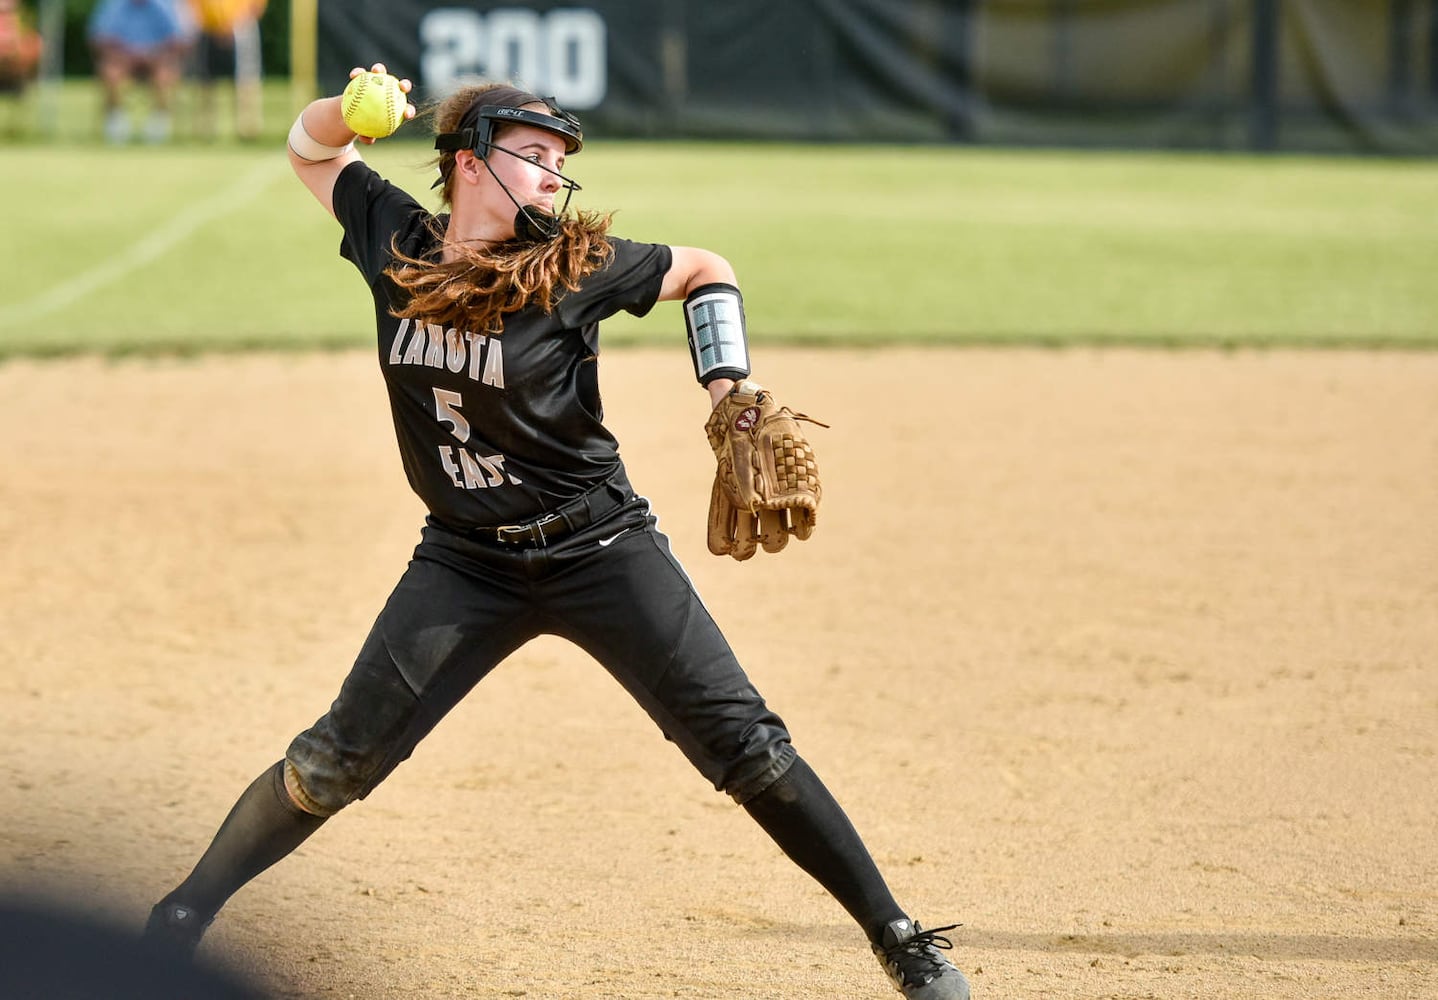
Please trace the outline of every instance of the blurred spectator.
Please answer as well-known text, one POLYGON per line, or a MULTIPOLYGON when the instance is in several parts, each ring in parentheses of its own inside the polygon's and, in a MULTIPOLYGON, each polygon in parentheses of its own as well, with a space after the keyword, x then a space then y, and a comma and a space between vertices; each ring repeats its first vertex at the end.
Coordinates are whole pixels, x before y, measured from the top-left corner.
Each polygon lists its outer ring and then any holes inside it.
POLYGON ((149 142, 165 141, 170 134, 174 98, 194 35, 193 22, 184 0, 101 0, 90 18, 89 37, 104 95, 104 133, 107 140, 118 144, 129 140, 131 121, 123 100, 129 83, 145 79, 153 93, 153 106, 143 134, 149 142))
POLYGON ((192 15, 199 28, 195 67, 199 89, 198 128, 205 134, 212 134, 217 120, 215 93, 217 79, 233 74, 235 90, 235 132, 241 139, 257 138, 261 128, 261 79, 262 75, 259 20, 266 7, 266 0, 189 0, 192 15))
POLYGON ((37 76, 42 49, 41 38, 31 25, 18 0, 0 0, 0 93, 21 93, 37 76))

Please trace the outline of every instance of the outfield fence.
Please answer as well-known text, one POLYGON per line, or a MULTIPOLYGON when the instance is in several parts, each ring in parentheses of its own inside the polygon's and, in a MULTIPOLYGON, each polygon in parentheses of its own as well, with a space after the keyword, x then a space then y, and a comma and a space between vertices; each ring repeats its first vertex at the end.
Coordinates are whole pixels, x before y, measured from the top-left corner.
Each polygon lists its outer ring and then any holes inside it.
POLYGON ((351 67, 379 59, 415 80, 421 96, 438 96, 473 78, 509 79, 553 95, 605 134, 636 137, 1120 146, 1424 154, 1438 151, 1438 0, 726 0, 586 0, 582 3, 456 3, 430 0, 299 0, 294 7, 296 25, 315 13, 318 87, 330 93, 342 86, 351 67))
MULTIPOLYGON (((1438 0, 724 0, 541 0, 529 3, 442 0, 270 0, 260 23, 264 70, 270 78, 293 81, 283 119, 308 97, 341 88, 351 67, 380 60, 416 82, 419 99, 437 97, 474 78, 511 80, 560 98, 598 135, 648 139, 715 139, 1372 153, 1427 156, 1438 152, 1438 0)), ((78 127, 60 84, 92 72, 83 33, 94 0, 27 0, 46 35, 46 78, 25 117, 42 138, 73 135, 78 127)))

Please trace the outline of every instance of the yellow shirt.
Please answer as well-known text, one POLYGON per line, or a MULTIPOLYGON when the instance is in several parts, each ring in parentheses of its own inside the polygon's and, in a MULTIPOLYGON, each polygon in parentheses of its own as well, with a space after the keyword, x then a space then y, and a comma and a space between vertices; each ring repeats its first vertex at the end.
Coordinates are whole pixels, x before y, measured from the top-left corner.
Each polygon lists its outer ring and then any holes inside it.
POLYGON ((195 19, 201 30, 208 34, 230 34, 237 22, 251 18, 258 19, 265 9, 267 0, 189 0, 195 19))

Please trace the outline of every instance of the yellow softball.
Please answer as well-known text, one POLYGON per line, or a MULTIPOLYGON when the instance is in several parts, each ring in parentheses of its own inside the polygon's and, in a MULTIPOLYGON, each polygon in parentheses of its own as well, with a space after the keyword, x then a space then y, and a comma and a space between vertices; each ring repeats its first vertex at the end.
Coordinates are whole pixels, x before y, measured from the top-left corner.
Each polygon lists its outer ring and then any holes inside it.
POLYGON ((407 99, 398 79, 391 74, 364 72, 351 79, 342 93, 342 116, 346 125, 359 135, 379 139, 392 134, 403 121, 407 99))

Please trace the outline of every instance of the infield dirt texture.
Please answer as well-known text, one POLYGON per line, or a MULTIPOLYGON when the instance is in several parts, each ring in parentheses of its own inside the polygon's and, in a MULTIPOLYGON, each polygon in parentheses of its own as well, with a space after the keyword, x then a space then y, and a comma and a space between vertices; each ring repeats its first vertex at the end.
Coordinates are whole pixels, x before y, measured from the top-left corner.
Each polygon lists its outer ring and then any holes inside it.
MULTIPOLYGON (((678 343, 669 351, 606 352, 601 385, 631 472, 750 672, 866 837, 901 901, 926 923, 961 922, 955 956, 981 998, 1342 998, 1432 1000, 1438 981, 1438 353, 763 350, 756 371, 783 400, 833 425, 812 432, 827 490, 815 538, 741 565, 705 553, 702 530, 713 463, 701 431, 706 407, 678 343)), ((372 355, 355 352, 177 361, 10 363, 0 366, 0 608, 0 876, 6 888, 61 885, 138 929, 152 901, 186 874, 238 793, 326 708, 417 538, 420 510, 404 484, 372 355)), ((382 787, 234 898, 206 941, 282 998, 874 998, 893 995, 850 920, 725 797, 709 789, 597 664, 550 639, 524 649, 490 677, 382 787)))

